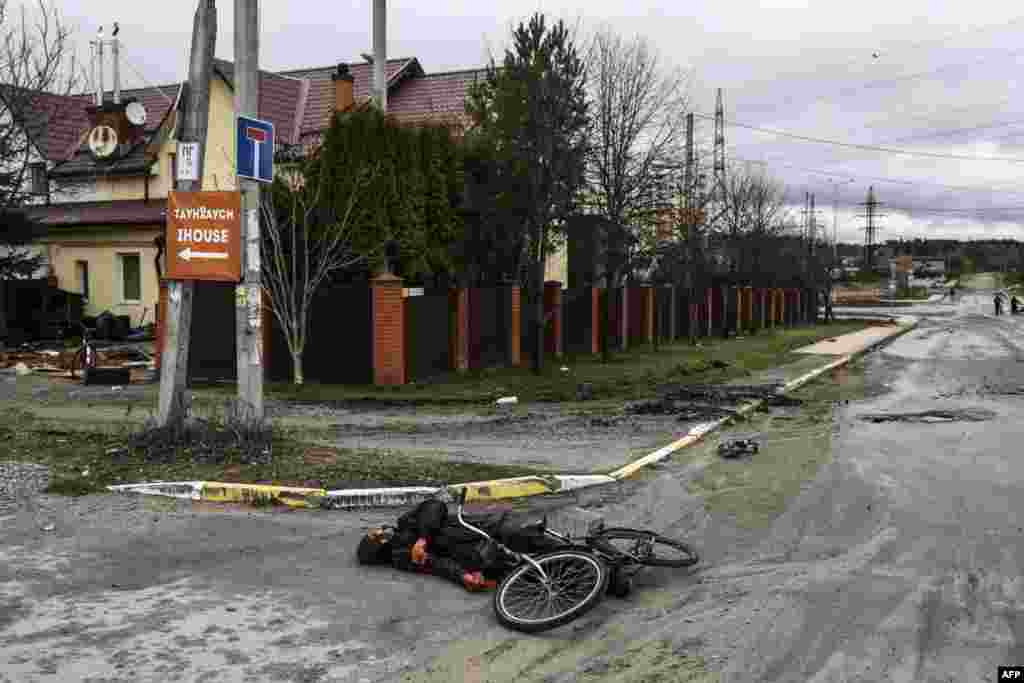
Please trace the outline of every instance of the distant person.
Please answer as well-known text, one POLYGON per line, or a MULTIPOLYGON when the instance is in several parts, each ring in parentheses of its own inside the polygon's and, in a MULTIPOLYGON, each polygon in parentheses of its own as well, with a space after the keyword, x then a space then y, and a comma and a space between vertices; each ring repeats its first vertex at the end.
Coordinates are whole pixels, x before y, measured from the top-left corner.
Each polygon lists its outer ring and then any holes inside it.
POLYGON ((955 286, 951 286, 949 290, 949 297, 951 301, 955 301, 956 290, 955 286))
POLYGON ((1016 295, 1013 295, 1010 300, 1011 314, 1014 315, 1018 314, 1020 307, 1020 301, 1016 295))
POLYGON ((1002 312, 1002 297, 1001 293, 996 293, 993 300, 994 306, 995 315, 1000 316, 1002 312))

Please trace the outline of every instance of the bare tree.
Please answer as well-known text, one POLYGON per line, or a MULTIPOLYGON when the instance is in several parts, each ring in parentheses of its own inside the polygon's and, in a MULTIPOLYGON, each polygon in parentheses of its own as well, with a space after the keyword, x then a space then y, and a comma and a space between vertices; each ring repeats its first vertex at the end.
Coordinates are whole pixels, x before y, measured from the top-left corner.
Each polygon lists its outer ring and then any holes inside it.
POLYGON ((0 278, 31 276, 38 268, 43 259, 26 248, 34 236, 33 226, 22 210, 49 190, 33 182, 32 174, 38 163, 40 171, 45 170, 46 152, 44 147, 52 122, 67 112, 69 107, 82 105, 68 97, 78 86, 78 71, 71 30, 62 20, 56 8, 40 0, 31 16, 24 7, 13 12, 8 0, 0 0, 0 227, 0 278))
MULTIPOLYGON (((594 36, 587 56, 591 75, 588 93, 592 103, 589 156, 586 173, 587 187, 586 201, 595 212, 605 218, 605 278, 609 291, 638 266, 649 266, 652 262, 651 235, 655 233, 663 215, 660 200, 666 177, 675 173, 684 137, 688 79, 681 70, 668 68, 655 48, 643 37, 624 39, 610 27, 604 26, 594 36)), ((601 354, 608 360, 611 330, 607 326, 601 354)), ((609 293, 605 318, 609 320, 614 298, 609 293)))
POLYGON ((302 359, 307 340, 315 294, 331 274, 364 262, 370 255, 356 252, 352 245, 353 222, 352 217, 361 191, 369 181, 373 172, 362 172, 352 181, 347 207, 339 214, 323 201, 325 174, 304 174, 296 170, 275 183, 271 192, 265 194, 261 207, 263 216, 262 269, 264 288, 269 295, 271 309, 283 332, 293 362, 293 384, 300 385, 304 383, 302 359))

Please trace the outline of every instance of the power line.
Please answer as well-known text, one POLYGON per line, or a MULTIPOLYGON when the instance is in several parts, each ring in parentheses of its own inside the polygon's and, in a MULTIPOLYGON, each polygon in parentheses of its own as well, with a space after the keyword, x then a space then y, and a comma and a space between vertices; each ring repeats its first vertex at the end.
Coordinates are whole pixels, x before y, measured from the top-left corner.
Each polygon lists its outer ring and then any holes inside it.
MULTIPOLYGON (((774 161, 777 157, 765 157, 773 160, 772 164, 765 160, 755 160, 729 155, 733 159, 739 161, 767 166, 779 165, 815 174, 832 177, 842 177, 857 178, 882 182, 912 186, 929 186, 954 190, 992 193, 993 187, 954 185, 889 177, 855 173, 844 171, 829 170, 806 167, 782 161, 774 161)), ((1004 194, 1024 195, 1024 191, 1018 191, 1001 189, 997 192, 1004 194)))
MULTIPOLYGON (((871 145, 843 142, 760 127, 734 121, 725 121, 726 125, 762 132, 812 143, 823 144, 889 154, 969 161, 997 161, 1011 163, 1024 163, 1024 159, 1008 157, 983 157, 908 150, 871 145)), ((712 121, 714 117, 696 112, 695 116, 712 121)))

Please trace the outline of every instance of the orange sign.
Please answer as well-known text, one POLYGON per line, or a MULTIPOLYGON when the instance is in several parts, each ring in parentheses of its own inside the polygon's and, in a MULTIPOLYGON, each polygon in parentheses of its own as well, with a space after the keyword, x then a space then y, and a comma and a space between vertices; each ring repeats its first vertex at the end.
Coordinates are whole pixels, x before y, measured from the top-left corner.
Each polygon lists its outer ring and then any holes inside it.
POLYGON ((176 280, 241 281, 241 205, 239 193, 226 191, 202 191, 198 192, 169 192, 167 208, 166 249, 167 277, 176 280))

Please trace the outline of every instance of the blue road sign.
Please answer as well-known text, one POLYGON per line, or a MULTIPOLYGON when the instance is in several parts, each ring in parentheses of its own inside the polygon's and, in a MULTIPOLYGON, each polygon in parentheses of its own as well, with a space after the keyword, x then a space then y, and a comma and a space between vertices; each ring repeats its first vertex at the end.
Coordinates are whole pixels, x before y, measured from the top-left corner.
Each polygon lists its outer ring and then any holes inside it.
POLYGON ((236 172, 239 177, 247 178, 261 182, 270 183, 273 179, 274 128, 272 123, 239 115, 237 119, 236 150, 237 167, 236 172))

